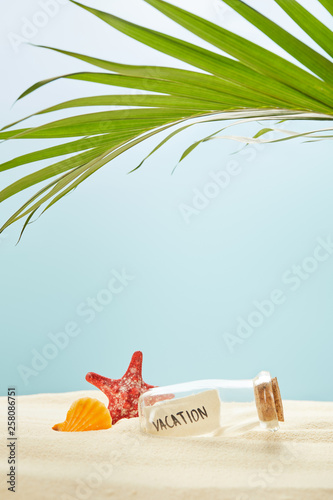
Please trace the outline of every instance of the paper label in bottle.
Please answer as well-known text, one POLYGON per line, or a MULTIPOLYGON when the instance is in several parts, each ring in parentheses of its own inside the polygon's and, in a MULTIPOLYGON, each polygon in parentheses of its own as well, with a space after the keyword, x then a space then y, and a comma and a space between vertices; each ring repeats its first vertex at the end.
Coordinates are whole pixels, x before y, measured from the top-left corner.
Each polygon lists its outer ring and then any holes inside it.
POLYGON ((194 436, 212 433, 220 428, 220 411, 221 403, 218 391, 214 389, 201 392, 197 394, 181 398, 177 398, 156 403, 143 409, 146 425, 146 432, 161 436, 194 436))

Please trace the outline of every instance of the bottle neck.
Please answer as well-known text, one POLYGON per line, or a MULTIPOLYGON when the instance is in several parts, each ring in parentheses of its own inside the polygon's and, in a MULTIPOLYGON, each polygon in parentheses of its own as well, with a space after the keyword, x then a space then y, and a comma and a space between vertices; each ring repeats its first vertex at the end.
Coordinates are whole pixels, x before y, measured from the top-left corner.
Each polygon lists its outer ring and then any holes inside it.
POLYGON ((258 376, 254 378, 253 383, 255 402, 261 427, 274 431, 279 429, 279 421, 284 421, 283 411, 283 407, 280 393, 278 383, 276 378, 272 379, 270 373, 263 371, 258 374, 258 376))

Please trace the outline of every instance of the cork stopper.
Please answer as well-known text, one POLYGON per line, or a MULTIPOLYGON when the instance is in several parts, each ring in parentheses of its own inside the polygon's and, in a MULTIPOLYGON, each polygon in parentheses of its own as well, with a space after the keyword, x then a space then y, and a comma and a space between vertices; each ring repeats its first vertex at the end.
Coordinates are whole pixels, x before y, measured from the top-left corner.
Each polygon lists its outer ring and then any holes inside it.
POLYGON ((255 379, 254 388, 255 401, 257 408, 259 420, 264 423, 282 421, 284 421, 283 405, 278 383, 276 378, 271 379, 268 372, 263 372, 255 379))
POLYGON ((283 404, 277 379, 276 377, 272 379, 272 386, 275 404, 276 411, 279 423, 280 422, 284 422, 284 415, 283 404))

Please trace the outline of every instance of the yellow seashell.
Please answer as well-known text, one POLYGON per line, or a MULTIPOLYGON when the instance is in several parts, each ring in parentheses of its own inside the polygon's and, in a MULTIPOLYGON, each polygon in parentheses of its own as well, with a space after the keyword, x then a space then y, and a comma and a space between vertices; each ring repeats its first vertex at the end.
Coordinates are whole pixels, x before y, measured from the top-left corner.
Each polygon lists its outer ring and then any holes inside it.
POLYGON ((52 428, 53 430, 65 432, 78 432, 94 430, 109 429, 112 425, 112 419, 108 410, 104 404, 96 399, 87 397, 76 400, 71 406, 67 414, 66 419, 63 423, 56 424, 52 428))

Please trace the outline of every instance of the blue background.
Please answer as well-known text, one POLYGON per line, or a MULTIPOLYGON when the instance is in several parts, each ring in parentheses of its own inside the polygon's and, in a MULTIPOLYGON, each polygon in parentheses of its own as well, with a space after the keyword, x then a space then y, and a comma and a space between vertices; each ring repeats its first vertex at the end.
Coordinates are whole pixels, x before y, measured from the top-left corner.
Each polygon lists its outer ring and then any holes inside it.
MULTIPOLYGON (((21 227, 18 223, 0 237, 1 339, 0 392, 5 395, 8 385, 16 385, 20 394, 69 391, 92 388, 84 379, 89 370, 114 378, 122 376, 133 352, 138 349, 144 352, 143 376, 147 383, 159 385, 204 378, 251 378, 264 368, 279 378, 283 397, 290 399, 333 400, 332 379, 332 288, 333 254, 293 291, 283 279, 284 274, 313 255, 319 238, 333 237, 332 142, 306 143, 300 140, 243 149, 236 142, 225 140, 212 141, 199 147, 170 175, 183 151, 194 141, 221 127, 200 124, 177 136, 133 174, 127 175, 156 144, 162 136, 137 147, 103 168, 29 227, 19 245, 15 245, 21 227), (239 317, 246 319, 255 309, 254 302, 267 300, 274 289, 280 289, 285 299, 243 342, 230 350, 225 340, 225 333, 236 334, 239 317), (41 353, 50 340, 47 334, 63 332, 69 322, 76 322, 81 332, 37 373, 23 380, 20 366, 31 367, 35 351, 41 353), (196 189, 204 193, 211 180, 210 173, 226 171, 232 161, 239 174, 187 222, 182 215, 182 204, 192 205, 196 189), (114 270, 124 270, 134 279, 87 323, 77 310, 78 306, 91 298, 101 298, 114 270)), ((1 82, 2 125, 44 107, 75 97, 128 91, 90 84, 60 81, 42 89, 10 109, 17 96, 31 84, 48 77, 92 68, 85 64, 45 50, 20 45, 15 52, 10 42, 10 33, 21 34, 25 19, 32 20, 41 9, 39 3, 21 1, 3 6, 6 22, 2 29, 1 47, 6 79, 1 82)), ((30 41, 47 44, 116 61, 140 64, 187 66, 130 40, 80 9, 63 1, 58 11, 30 41)), ((197 43, 198 39, 169 21, 139 0, 114 1, 98 0, 96 7, 197 43)), ((220 3, 212 0, 205 2, 182 1, 181 5, 278 52, 283 52, 220 3)), ((50 143, 21 142, 1 144, 1 161, 50 143)), ((255 3, 308 43, 307 38, 268 1, 255 3)), ((40 163, 0 174, 1 187, 47 163, 40 163)), ((23 203, 35 189, 1 205, 1 223, 23 203)), ((292 130, 309 130, 326 124, 306 122, 284 126, 292 130)), ((230 129, 233 133, 248 135, 257 131, 260 125, 252 124, 230 129)), ((303 3, 327 21, 316 0, 303 3)))

